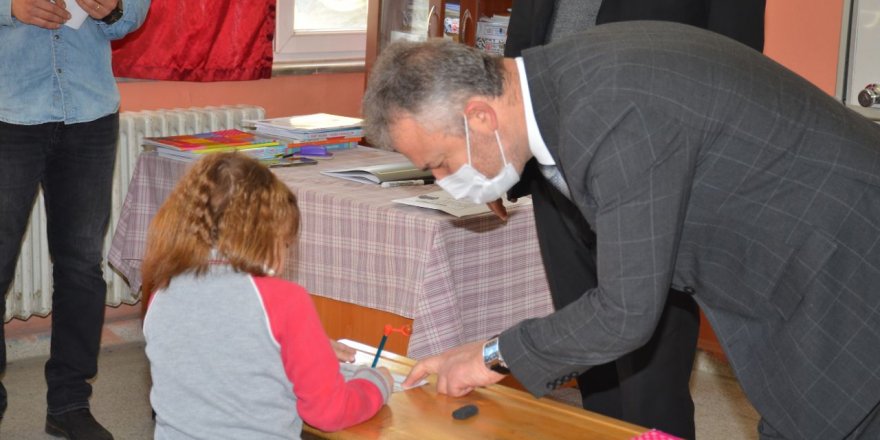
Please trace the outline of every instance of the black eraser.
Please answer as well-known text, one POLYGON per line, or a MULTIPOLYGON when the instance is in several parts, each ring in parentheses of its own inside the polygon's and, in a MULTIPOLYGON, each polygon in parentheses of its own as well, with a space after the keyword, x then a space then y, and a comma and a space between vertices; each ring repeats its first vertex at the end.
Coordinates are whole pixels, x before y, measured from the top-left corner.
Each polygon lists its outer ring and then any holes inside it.
POLYGON ((478 407, 472 404, 470 404, 461 407, 453 411, 452 415, 454 419, 459 420, 464 420, 473 416, 478 413, 478 407))

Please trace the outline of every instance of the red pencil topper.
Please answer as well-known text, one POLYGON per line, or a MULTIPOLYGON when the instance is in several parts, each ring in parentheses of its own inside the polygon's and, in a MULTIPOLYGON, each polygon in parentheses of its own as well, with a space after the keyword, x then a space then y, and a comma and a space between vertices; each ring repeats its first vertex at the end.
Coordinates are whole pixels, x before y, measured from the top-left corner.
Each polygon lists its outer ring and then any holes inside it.
POLYGON ((398 328, 394 328, 391 324, 386 324, 384 327, 384 335, 389 336, 392 332, 396 332, 401 334, 404 336, 410 336, 412 332, 411 326, 407 325, 404 325, 398 328))

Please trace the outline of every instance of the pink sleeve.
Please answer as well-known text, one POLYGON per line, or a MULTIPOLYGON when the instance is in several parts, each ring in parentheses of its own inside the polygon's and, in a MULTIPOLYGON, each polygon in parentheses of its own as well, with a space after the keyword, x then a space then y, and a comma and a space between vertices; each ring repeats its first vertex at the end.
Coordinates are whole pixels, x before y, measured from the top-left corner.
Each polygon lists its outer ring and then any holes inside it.
POLYGON ((305 422, 324 431, 336 431, 362 422, 372 417, 383 405, 389 390, 384 393, 369 379, 353 379, 347 382, 339 371, 339 364, 320 321, 313 303, 307 291, 300 286, 277 278, 253 277, 266 311, 272 335, 279 344, 283 365, 297 398, 297 411, 305 422))

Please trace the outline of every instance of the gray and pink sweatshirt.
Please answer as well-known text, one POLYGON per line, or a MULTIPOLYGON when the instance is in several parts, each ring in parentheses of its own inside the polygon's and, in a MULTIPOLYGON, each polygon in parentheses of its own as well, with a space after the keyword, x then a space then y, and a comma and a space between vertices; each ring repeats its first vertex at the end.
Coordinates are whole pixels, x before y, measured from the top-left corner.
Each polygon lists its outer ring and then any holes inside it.
POLYGON ((226 265, 214 265, 205 276, 182 275, 175 277, 168 287, 153 295, 144 322, 144 332, 152 379, 151 404, 156 413, 155 439, 299 439, 303 421, 323 431, 334 431, 368 420, 380 410, 391 393, 390 385, 375 369, 360 368, 346 381, 307 291, 299 285, 278 278, 253 276, 236 272, 226 265))

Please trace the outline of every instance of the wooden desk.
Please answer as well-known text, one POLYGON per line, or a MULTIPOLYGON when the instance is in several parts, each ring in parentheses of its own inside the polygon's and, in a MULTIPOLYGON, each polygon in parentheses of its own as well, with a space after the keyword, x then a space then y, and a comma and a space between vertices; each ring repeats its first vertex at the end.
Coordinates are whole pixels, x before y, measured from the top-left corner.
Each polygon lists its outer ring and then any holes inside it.
MULTIPOLYGON (((456 439, 589 439, 593 440, 630 439, 647 431, 647 429, 547 399, 537 399, 527 393, 499 385, 479 389, 463 397, 456 398, 437 394, 435 385, 436 377, 432 376, 428 385, 392 395, 387 406, 369 421, 339 432, 325 433, 306 426, 308 433, 320 438, 335 439, 456 439), (480 409, 478 414, 464 421, 452 419, 451 413, 466 404, 474 404, 480 409)), ((396 373, 407 374, 415 361, 384 351, 379 363, 396 373)), ((359 351, 359 359, 373 359, 375 348, 352 341, 342 341, 359 351)))
MULTIPOLYGON (((327 335, 334 339, 351 339, 368 341, 373 344, 378 344, 382 336, 385 324, 389 324, 397 328, 406 325, 413 326, 413 319, 380 310, 365 307, 312 294, 312 299, 327 335)), ((395 332, 386 342, 385 350, 407 356, 410 337, 395 332)))

